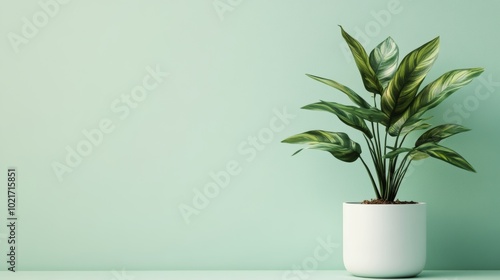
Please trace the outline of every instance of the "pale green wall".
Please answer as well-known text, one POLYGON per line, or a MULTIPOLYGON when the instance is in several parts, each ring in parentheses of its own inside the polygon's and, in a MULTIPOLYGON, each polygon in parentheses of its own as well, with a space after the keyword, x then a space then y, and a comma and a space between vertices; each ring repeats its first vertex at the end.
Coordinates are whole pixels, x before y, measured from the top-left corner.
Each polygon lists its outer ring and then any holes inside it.
MULTIPOLYGON (((452 68, 485 67, 484 81, 474 81, 433 112, 435 122, 459 122, 474 130, 446 141, 472 163, 479 173, 472 174, 430 159, 414 167, 400 193, 400 198, 428 202, 428 269, 500 269, 500 194, 498 165, 500 106, 499 1, 268 1, 260 0, 152 1, 69 1, 44 8, 52 13, 49 17, 37 0, 0 2, 0 141, 0 173, 11 166, 18 167, 18 257, 20 270, 291 269, 310 259, 321 242, 330 242, 327 260, 319 261, 319 269, 342 269, 341 202, 368 199, 374 195, 360 163, 344 164, 321 152, 308 151, 290 158, 296 147, 279 143, 285 136, 311 129, 344 130, 344 125, 329 115, 297 109, 310 102, 343 96, 307 78, 304 73, 328 76, 364 93, 354 63, 347 53, 337 25, 342 25, 370 49, 390 35, 397 42, 403 55, 440 34, 442 51, 426 83, 452 68), (187 225, 179 211, 180 205, 191 205, 196 192, 212 182, 211 172, 225 171, 229 181, 187 225), (67 149, 86 144, 82 130, 93 131, 101 124, 106 132, 82 160, 59 180, 53 169, 54 162, 66 165, 67 149), (128 108, 120 98, 130 96, 132 89, 139 99, 128 108), (23 18, 33 23, 33 15, 42 27, 31 30, 23 18), (151 78, 147 67, 167 73, 151 78), (144 81, 149 88, 144 95, 137 91, 144 81)), ((0 224, 6 223, 6 183, 1 183, 0 224)), ((7 228, 0 227, 0 251, 5 257, 7 228)), ((0 261, 0 269, 7 269, 6 262, 0 261)))

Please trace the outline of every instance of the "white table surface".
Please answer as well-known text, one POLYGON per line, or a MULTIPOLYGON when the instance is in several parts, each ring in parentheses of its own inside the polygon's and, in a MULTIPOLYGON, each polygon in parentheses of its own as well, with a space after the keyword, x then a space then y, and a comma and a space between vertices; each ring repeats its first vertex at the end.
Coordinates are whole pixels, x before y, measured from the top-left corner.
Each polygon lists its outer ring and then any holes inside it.
MULTIPOLYGON (((306 280, 322 280, 367 279, 352 276, 348 272, 339 270, 335 271, 311 271, 310 273, 299 275, 287 273, 287 271, 278 271, 274 270, 264 271, 133 271, 117 270, 115 271, 20 271, 14 272, 4 271, 0 272, 0 280, 7 280, 13 279, 18 280, 107 280, 195 280, 201 279, 206 280, 214 279, 223 280, 306 280)), ((425 270, 414 279, 436 279, 459 280, 500 280, 500 270, 425 270)))

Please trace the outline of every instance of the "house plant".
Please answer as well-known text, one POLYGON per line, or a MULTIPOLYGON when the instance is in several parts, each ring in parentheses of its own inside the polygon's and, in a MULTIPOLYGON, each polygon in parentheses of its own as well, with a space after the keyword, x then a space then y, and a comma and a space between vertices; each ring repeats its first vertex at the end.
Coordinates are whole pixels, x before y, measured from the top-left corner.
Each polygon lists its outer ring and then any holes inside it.
MULTIPOLYGON (((469 130, 459 124, 444 124, 431 127, 428 121, 431 117, 426 116, 427 112, 438 105, 456 91, 469 83, 483 72, 482 68, 457 69, 447 72, 421 89, 420 86, 437 57, 439 48, 439 36, 406 55, 398 65, 399 49, 391 36, 378 45, 368 54, 360 43, 340 27, 342 35, 351 50, 365 88, 371 95, 371 104, 351 89, 333 80, 307 74, 311 78, 330 86, 347 95, 354 105, 345 105, 334 102, 322 101, 306 105, 303 109, 329 112, 345 124, 359 131, 364 139, 371 161, 362 156, 361 145, 350 138, 346 133, 320 130, 313 130, 294 135, 283 140, 284 143, 305 144, 307 149, 315 149, 328 152, 336 158, 345 162, 353 162, 359 159, 367 173, 375 194, 376 198, 359 203, 344 203, 344 264, 347 270, 355 275, 369 277, 411 277, 421 272, 425 264, 425 203, 403 202, 395 199, 404 177, 412 161, 433 157, 468 171, 475 172, 474 168, 457 152, 440 144, 443 139, 469 130), (410 133, 425 130, 413 145, 407 146, 405 141, 410 133)), ((303 150, 299 149, 294 155, 303 150)))

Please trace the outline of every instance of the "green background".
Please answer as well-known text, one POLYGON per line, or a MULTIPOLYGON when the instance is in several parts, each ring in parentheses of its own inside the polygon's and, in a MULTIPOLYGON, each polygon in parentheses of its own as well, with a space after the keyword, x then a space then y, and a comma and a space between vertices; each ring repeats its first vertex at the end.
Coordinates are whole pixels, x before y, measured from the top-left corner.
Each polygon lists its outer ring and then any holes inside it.
MULTIPOLYGON (((458 68, 485 67, 484 74, 432 111, 434 123, 456 122, 473 130, 445 141, 447 145, 461 153, 479 172, 474 175, 434 159, 417 162, 409 172, 398 198, 428 203, 428 269, 500 269, 499 145, 500 63, 498 34, 500 1, 274 1, 254 0, 154 1, 27 1, 0 1, 0 169, 3 175, 10 166, 18 169, 18 270, 96 270, 237 269, 299 269, 325 239, 335 247, 324 261, 318 261, 319 269, 342 269, 342 202, 373 198, 372 187, 359 161, 347 165, 322 152, 310 151, 289 157, 299 147, 279 143, 284 137, 310 129, 347 131, 359 142, 361 136, 328 114, 299 110, 301 106, 323 99, 349 103, 343 95, 306 77, 306 73, 332 78, 365 95, 358 72, 336 25, 340 24, 369 50, 390 35, 399 45, 401 56, 437 36, 441 36, 440 55, 424 83, 428 83, 446 71, 458 68), (114 128, 97 139, 77 165, 67 166, 68 147, 74 150, 87 140, 82 131, 95 132, 102 120, 114 128), (192 207, 197 192, 214 182, 212 172, 222 179, 227 172, 226 185, 204 202, 209 205, 183 218, 179 207, 192 207), (122 101, 145 80, 159 83, 133 103, 122 101), (151 80, 148 67, 169 75, 151 80), (68 167, 59 180, 53 165, 68 167), (35 30, 27 25, 38 23, 35 30)), ((1 183, 0 224, 6 223, 6 183, 1 183)), ((7 227, 0 226, 0 259, 6 259, 7 227)), ((0 269, 5 270, 8 263, 0 261, 0 269)))

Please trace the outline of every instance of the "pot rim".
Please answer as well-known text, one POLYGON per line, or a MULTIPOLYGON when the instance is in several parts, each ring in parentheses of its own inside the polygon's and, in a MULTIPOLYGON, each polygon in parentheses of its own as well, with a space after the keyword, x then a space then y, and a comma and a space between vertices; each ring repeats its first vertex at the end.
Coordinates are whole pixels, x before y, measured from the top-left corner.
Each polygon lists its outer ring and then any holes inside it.
POLYGON ((371 206, 411 206, 422 205, 426 205, 426 202, 419 202, 412 204, 364 204, 361 202, 343 202, 344 205, 357 205, 364 206, 362 205, 371 206))

